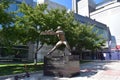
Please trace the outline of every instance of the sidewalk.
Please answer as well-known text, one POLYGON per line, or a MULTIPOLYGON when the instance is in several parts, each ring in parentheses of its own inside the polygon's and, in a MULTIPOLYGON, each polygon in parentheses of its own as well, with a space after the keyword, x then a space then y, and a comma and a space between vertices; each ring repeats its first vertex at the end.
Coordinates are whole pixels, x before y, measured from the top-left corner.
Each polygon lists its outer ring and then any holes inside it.
MULTIPOLYGON (((31 74, 29 78, 19 79, 20 80, 120 80, 120 67, 119 69, 120 65, 120 61, 93 61, 95 62, 91 62, 83 64, 80 65, 80 75, 75 77, 69 78, 65 78, 51 77, 43 76, 43 75, 42 73, 32 74, 31 74)), ((14 80, 14 78, 12 77, 5 79, 0 79, 1 80, 14 80)))

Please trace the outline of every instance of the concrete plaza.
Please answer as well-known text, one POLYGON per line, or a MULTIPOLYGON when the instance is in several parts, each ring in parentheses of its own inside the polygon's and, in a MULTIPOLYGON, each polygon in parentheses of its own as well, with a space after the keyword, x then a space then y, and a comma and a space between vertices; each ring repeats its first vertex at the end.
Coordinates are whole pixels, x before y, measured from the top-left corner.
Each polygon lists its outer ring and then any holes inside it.
MULTIPOLYGON (((120 80, 120 67, 119 69, 120 65, 120 61, 106 61, 102 60, 104 61, 98 60, 100 61, 95 61, 87 63, 81 64, 80 67, 80 75, 79 75, 75 77, 69 78, 61 77, 63 78, 53 77, 43 76, 43 73, 42 72, 31 74, 29 78, 23 78, 18 80, 120 80)), ((5 77, 0 77, 0 80, 15 80, 14 77, 10 76, 12 77, 8 77, 4 78, 5 77)))

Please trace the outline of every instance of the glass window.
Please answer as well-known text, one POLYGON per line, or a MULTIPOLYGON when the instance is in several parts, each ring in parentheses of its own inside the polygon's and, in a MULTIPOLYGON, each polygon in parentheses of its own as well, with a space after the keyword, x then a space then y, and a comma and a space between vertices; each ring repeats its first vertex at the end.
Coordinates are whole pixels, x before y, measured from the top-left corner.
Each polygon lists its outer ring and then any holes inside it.
POLYGON ((9 12, 13 11, 17 11, 18 9, 18 8, 17 4, 11 4, 9 8, 6 10, 9 12))

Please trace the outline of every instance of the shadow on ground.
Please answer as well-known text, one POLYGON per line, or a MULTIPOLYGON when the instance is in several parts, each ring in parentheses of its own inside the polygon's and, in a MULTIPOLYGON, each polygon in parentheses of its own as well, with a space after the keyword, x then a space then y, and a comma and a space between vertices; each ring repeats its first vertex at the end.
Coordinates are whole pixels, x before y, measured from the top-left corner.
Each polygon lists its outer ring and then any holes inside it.
POLYGON ((93 76, 98 73, 99 70, 109 70, 110 68, 105 65, 108 65, 112 62, 110 61, 93 61, 91 62, 90 62, 83 64, 80 65, 80 73, 79 77, 89 77, 93 76))

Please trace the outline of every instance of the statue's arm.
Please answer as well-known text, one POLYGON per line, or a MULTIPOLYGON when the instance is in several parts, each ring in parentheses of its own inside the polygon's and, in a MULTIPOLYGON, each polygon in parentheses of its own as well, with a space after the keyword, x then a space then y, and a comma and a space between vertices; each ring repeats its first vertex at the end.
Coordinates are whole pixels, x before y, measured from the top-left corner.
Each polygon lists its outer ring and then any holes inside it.
POLYGON ((52 30, 47 30, 49 31, 44 31, 39 34, 41 35, 57 35, 55 34, 57 33, 52 30))

